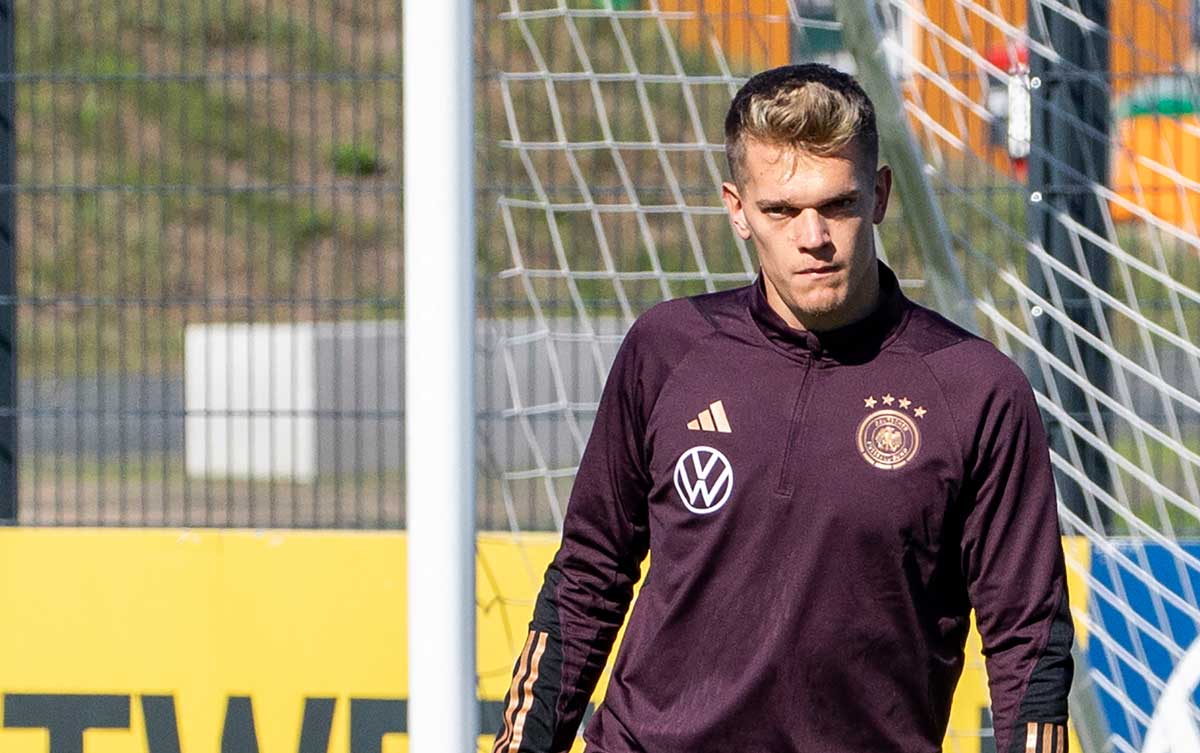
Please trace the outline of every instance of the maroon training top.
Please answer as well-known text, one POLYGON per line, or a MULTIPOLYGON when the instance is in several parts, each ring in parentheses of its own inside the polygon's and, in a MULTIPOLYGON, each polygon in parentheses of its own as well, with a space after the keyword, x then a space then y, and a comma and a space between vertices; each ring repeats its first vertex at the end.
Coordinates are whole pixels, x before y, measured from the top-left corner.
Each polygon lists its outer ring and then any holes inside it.
POLYGON ((1072 635, 1048 447, 1031 388, 1019 368, 991 345, 904 297, 891 271, 881 265, 882 303, 870 317, 843 329, 822 334, 792 330, 767 304, 760 279, 748 287, 659 304, 637 320, 623 342, 609 376, 567 508, 561 547, 546 573, 525 650, 517 663, 496 751, 558 753, 568 750, 625 614, 647 550, 652 561, 623 639, 606 697, 584 732, 590 753, 934 753, 940 750, 962 664, 970 608, 975 608, 987 660, 997 747, 1002 753, 1064 751, 1072 635))

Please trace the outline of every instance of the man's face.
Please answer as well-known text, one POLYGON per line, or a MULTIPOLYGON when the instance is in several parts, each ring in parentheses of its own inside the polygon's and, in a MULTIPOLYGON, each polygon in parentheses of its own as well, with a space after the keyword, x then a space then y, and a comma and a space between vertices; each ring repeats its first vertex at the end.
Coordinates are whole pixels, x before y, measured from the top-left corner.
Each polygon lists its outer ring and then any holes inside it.
POLYGON ((891 169, 864 165, 853 143, 834 156, 820 157, 787 147, 748 140, 745 145, 741 188, 732 183, 723 183, 723 197, 736 233, 754 243, 764 275, 767 298, 773 309, 792 327, 821 331, 844 326, 868 315, 876 305, 879 284, 872 226, 883 220, 891 187, 891 169))

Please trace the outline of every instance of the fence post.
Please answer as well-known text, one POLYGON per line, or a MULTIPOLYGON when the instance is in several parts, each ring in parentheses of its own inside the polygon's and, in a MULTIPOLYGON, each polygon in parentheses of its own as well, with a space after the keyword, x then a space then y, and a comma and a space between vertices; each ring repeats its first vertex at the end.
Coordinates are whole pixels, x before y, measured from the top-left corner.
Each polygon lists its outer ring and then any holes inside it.
POLYGON ((16 250, 16 149, 15 126, 15 35, 12 0, 0 0, 0 89, 0 522, 16 522, 18 505, 17 446, 18 439, 16 323, 17 319, 16 250))
MULTIPOLYGON (((1029 238, 1049 255, 1104 290, 1110 286, 1107 254, 1084 237, 1075 238, 1057 217, 1064 213, 1101 237, 1107 234, 1100 202, 1092 185, 1108 185, 1110 81, 1109 63, 1108 0, 1080 0, 1079 12, 1090 21, 1087 27, 1034 0, 1029 1, 1030 37, 1056 52, 1061 59, 1049 60, 1036 45, 1030 45, 1031 145, 1028 167, 1029 199, 1027 221, 1029 238)), ((1044 315, 1038 325, 1040 340, 1057 358, 1081 371, 1089 383, 1108 393, 1111 376, 1108 358, 1044 315)), ((1030 287, 1047 300, 1054 301, 1053 291, 1057 287, 1067 319, 1098 336, 1101 312, 1086 290, 1049 270, 1032 255, 1028 262, 1030 287)), ((1075 441, 1083 472, 1104 490, 1111 487, 1109 467, 1101 451, 1082 440, 1071 439, 1069 429, 1052 416, 1045 417, 1052 449, 1069 459, 1070 442, 1075 441)), ((1053 378, 1064 410, 1088 430, 1102 437, 1111 419, 1103 405, 1090 409, 1083 388, 1056 374, 1053 378)), ((1080 485, 1063 474, 1055 473, 1061 499, 1065 507, 1104 531, 1110 518, 1107 505, 1095 505, 1095 514, 1088 513, 1088 496, 1080 485)))

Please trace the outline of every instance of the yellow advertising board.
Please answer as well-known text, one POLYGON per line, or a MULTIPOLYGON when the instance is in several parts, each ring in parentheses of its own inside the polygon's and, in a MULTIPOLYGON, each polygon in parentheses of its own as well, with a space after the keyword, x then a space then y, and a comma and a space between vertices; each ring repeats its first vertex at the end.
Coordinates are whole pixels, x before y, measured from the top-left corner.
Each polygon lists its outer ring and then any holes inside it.
POLYGON ((354 735, 358 752, 400 753, 406 747, 398 732, 404 729, 407 692, 405 550, 400 535, 109 530, 10 530, 0 531, 0 592, 5 607, 0 613, 0 691, 4 692, 0 748, 5 753, 306 753, 347 751, 354 735))
MULTIPOLYGON (((0 752, 12 753, 407 753, 406 546, 402 533, 37 529, 0 530, 0 630, 0 752)), ((485 734, 479 738, 481 751, 488 748, 544 570, 558 543, 556 534, 480 534, 477 547, 479 692, 485 734)), ((975 753, 986 694, 980 661, 970 658, 956 702, 947 750, 975 753)), ((1068 557, 1086 569, 1087 545, 1068 541, 1068 557)), ((1072 581, 1072 596, 1082 606, 1083 585, 1072 581)))

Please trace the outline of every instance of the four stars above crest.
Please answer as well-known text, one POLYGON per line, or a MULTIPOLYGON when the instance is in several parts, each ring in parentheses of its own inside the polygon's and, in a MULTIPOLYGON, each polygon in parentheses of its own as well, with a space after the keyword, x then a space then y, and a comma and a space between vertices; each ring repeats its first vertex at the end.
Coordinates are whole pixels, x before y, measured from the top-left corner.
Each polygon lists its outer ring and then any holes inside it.
MULTIPOLYGON (((892 406, 894 403, 900 410, 908 410, 912 403, 910 399, 905 396, 898 399, 890 393, 886 393, 878 400, 873 396, 864 397, 864 408, 873 409, 881 402, 886 406, 892 406)), ((928 411, 922 406, 918 406, 911 411, 916 418, 922 418, 928 411)))

